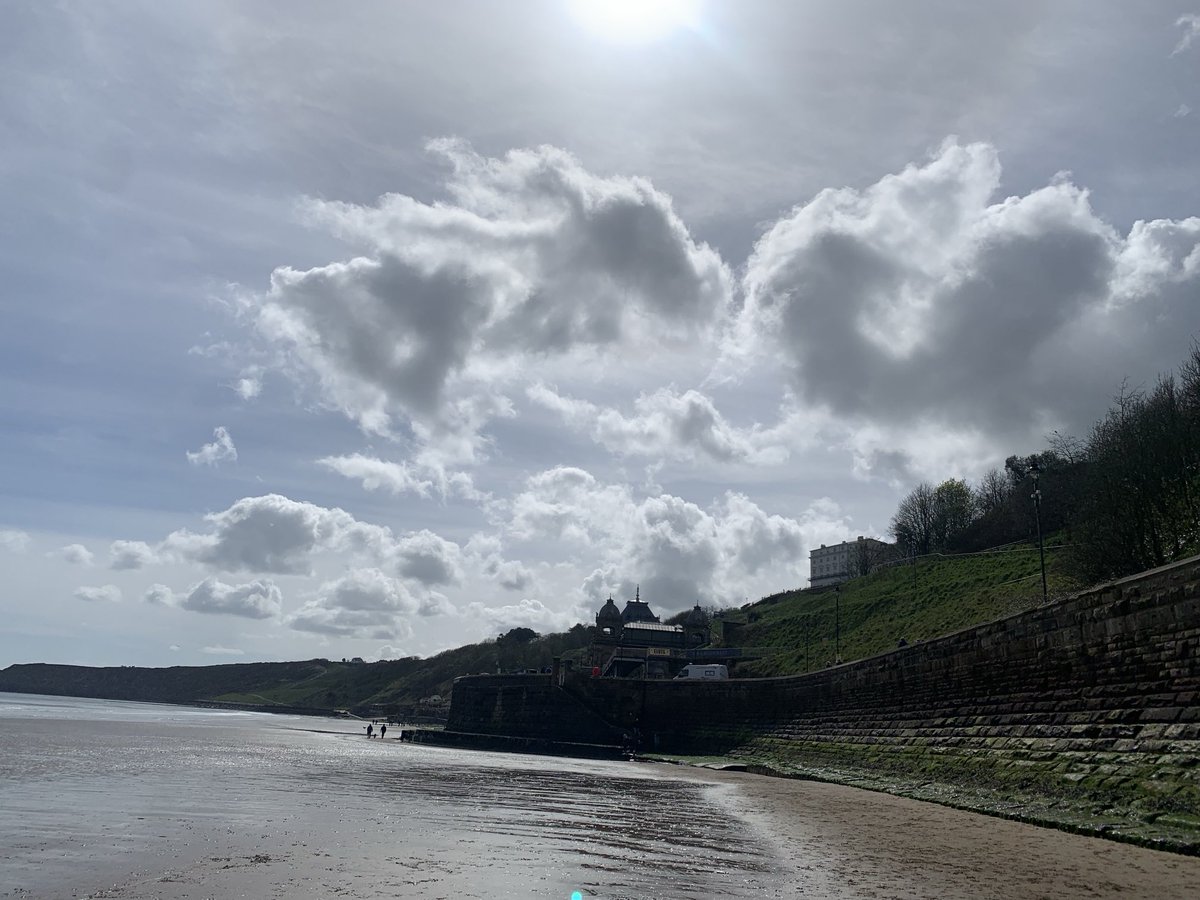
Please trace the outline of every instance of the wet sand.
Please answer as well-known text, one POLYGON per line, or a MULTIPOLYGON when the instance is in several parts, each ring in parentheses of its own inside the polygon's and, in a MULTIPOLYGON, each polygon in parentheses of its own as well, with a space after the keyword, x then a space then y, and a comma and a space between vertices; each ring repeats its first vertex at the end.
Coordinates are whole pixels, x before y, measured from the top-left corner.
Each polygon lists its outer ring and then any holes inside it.
MULTIPOLYGON (((686 872, 654 871, 638 883, 635 870, 646 862, 644 838, 631 833, 629 873, 621 892, 605 891, 603 869, 622 867, 622 860, 603 849, 615 836, 597 839, 596 881, 571 882, 569 871, 554 869, 562 854, 561 833, 513 823, 510 840, 490 826, 464 834, 462 822, 424 819, 421 834, 398 836, 406 811, 379 812, 326 802, 321 816, 266 815, 257 828, 196 834, 185 855, 165 865, 158 856, 142 859, 142 871, 116 884, 78 896, 132 900, 193 900, 197 898, 384 897, 428 898, 567 897, 576 888, 586 897, 700 898, 722 896, 957 900, 961 898, 1144 898, 1194 900, 1200 887, 1200 860, 1003 820, 854 788, 741 774, 672 769, 648 764, 629 764, 655 782, 664 777, 719 792, 720 805, 735 816, 734 829, 749 831, 748 840, 730 849, 747 857, 740 877, 734 860, 727 870, 747 891, 730 884, 720 888, 687 879, 686 872)), ((538 758, 526 757, 520 762, 536 767, 538 758)), ((532 822, 540 815, 534 807, 527 818, 532 822)), ((696 822, 701 831, 714 823, 696 822)))
POLYGON ((738 785, 737 806, 747 821, 777 836, 779 849, 794 867, 796 896, 815 898, 894 898, 898 900, 978 898, 1142 898, 1164 900, 1194 900, 1200 896, 1200 859, 981 815, 925 802, 836 785, 731 773, 716 773, 720 780, 738 785))
POLYGON ((205 898, 569 898, 572 893, 609 900, 706 900, 710 898, 1095 898, 1193 898, 1200 895, 1200 860, 1017 823, 855 788, 661 764, 608 762, 473 752, 366 739, 357 724, 329 723, 330 734, 280 717, 225 717, 79 702, 66 713, 43 709, 0 717, 0 897, 201 900, 205 898))

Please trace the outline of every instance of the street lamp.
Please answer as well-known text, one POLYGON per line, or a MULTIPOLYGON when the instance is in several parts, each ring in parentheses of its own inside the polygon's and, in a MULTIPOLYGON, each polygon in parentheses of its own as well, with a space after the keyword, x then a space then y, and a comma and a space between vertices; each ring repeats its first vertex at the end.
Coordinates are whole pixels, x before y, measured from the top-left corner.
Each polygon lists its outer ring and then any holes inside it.
POLYGON ((1031 456, 1028 465, 1028 473, 1033 477, 1034 490, 1031 496, 1034 503, 1040 561, 1041 579, 1043 595, 1043 603, 1047 603, 1047 587, 1043 537, 1040 517, 1041 495, 1039 483, 1041 468, 1037 456, 1031 456))
POLYGON ((835 664, 841 663, 840 650, 840 585, 835 585, 835 664))

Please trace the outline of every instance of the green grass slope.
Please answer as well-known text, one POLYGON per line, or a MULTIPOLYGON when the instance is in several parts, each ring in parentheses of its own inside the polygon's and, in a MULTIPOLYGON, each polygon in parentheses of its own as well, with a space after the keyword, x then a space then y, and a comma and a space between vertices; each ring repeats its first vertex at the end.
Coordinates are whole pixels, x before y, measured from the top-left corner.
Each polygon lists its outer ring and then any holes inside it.
MULTIPOLYGON (((895 649, 902 638, 909 643, 930 639, 1026 609, 1042 602, 1038 549, 1020 545, 984 554, 924 557, 845 582, 836 591, 832 588, 797 590, 774 595, 725 614, 725 644, 756 649, 763 658, 737 666, 739 677, 796 674, 830 665, 838 654, 845 662, 895 649)), ((1083 587, 1063 571, 1059 563, 1063 550, 1056 544, 1046 548, 1048 588, 1051 599, 1083 587)))

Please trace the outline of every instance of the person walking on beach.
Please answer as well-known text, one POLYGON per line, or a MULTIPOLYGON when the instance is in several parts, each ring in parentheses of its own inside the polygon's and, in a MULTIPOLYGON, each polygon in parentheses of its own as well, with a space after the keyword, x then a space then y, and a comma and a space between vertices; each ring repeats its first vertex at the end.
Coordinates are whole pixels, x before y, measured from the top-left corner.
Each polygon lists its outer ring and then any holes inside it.
POLYGON ((380 739, 384 739, 386 732, 387 728, 387 724, 381 724, 380 729, 380 739))
POLYGON ((366 734, 369 740, 373 737, 373 724, 368 724, 366 727, 366 734))

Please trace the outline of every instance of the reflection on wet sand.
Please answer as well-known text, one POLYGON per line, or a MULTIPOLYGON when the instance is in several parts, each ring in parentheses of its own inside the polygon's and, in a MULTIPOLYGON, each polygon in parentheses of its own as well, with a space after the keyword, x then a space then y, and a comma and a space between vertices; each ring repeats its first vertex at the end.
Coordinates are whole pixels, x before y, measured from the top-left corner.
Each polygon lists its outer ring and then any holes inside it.
POLYGON ((1191 899, 1200 880, 1200 861, 837 786, 655 765, 480 753, 366 739, 355 724, 323 724, 264 715, 233 718, 98 701, 28 701, 20 709, 0 695, 0 897, 82 897, 133 900, 196 900, 213 897, 466 898, 605 898, 609 900, 706 900, 710 898, 938 898, 1105 897, 1191 899))
POLYGON ((730 787, 662 777, 668 773, 636 764, 479 754, 309 731, 311 724, 262 717, 246 721, 194 718, 185 721, 88 719, 77 710, 68 722, 51 716, 5 719, 0 737, 0 796, 9 815, 0 826, 0 843, 14 851, 0 867, 2 895, 183 898, 217 896, 569 897, 576 889, 586 897, 635 898, 772 896, 766 886, 779 881, 780 868, 768 844, 729 810, 730 787))

